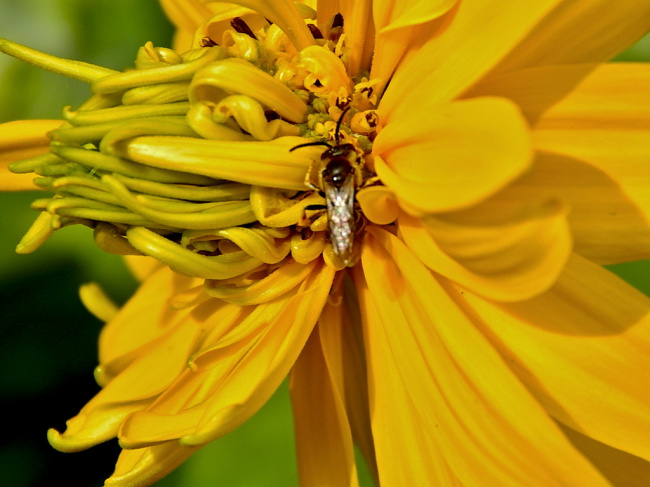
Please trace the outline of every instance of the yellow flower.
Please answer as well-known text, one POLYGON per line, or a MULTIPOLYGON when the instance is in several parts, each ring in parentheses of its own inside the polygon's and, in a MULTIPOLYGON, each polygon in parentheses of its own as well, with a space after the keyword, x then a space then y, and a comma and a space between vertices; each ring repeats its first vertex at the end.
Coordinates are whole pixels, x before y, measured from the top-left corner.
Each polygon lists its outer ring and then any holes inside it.
POLYGON ((37 185, 56 193, 33 204, 43 212, 18 248, 29 253, 60 227, 78 222, 94 228, 96 242, 109 252, 127 255, 144 283, 120 311, 94 287, 81 293, 89 308, 107 322, 100 338, 100 363, 95 375, 103 388, 60 433, 50 430, 49 441, 62 451, 78 451, 117 436, 124 450, 107 485, 147 485, 165 475, 203 445, 235 429, 257 411, 289 373, 294 411, 301 485, 357 485, 353 446, 357 443, 382 486, 645 486, 650 482, 650 300, 600 265, 650 258, 650 66, 639 64, 602 64, 649 30, 650 4, 629 0, 612 4, 603 0, 508 2, 474 0, 318 2, 239 0, 236 5, 205 1, 162 0, 162 5, 178 27, 175 50, 143 46, 134 69, 123 73, 52 57, 3 41, 0 50, 89 83, 94 94, 79 110, 64 110, 65 124, 44 136, 52 122, 3 125, 1 146, 11 160, 30 157, 11 166, 18 173, 38 172, 37 185))

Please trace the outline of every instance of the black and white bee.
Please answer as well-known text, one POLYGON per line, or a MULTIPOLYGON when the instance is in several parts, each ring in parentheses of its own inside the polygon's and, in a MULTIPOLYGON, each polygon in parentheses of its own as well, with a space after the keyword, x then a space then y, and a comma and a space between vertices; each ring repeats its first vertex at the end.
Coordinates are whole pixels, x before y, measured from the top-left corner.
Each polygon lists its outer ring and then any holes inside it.
POLYGON ((311 142, 295 146, 290 151, 303 147, 321 145, 328 147, 321 155, 321 168, 319 172, 319 189, 323 192, 326 199, 330 237, 334 252, 343 262, 347 266, 353 264, 354 258, 354 239, 357 226, 354 208, 355 192, 360 174, 356 174, 359 170, 358 156, 352 144, 339 144, 339 138, 341 125, 348 108, 342 114, 337 123, 335 134, 336 145, 323 141, 311 142))

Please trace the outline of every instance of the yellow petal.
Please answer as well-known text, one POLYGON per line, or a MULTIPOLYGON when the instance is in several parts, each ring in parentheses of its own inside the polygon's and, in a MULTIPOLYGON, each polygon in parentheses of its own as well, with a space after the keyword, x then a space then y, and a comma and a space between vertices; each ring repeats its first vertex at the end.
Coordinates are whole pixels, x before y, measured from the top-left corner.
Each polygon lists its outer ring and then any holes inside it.
POLYGON ((379 225, 386 225, 392 223, 399 216, 399 207, 392 191, 384 186, 371 186, 361 190, 356 194, 356 198, 360 206, 365 217, 372 222, 379 225))
POLYGON ((70 453, 82 451, 101 443, 115 438, 121 423, 131 413, 145 408, 152 400, 143 400, 121 403, 110 403, 96 404, 91 408, 85 408, 76 416, 66 422, 67 429, 64 433, 60 433, 54 429, 48 429, 47 438, 51 446, 61 452, 70 453))
POLYGON ((536 199, 559 198, 572 207, 569 218, 577 252, 599 263, 606 264, 650 258, 650 173, 647 162, 650 156, 650 66, 637 64, 610 64, 595 68, 591 65, 546 67, 504 75, 483 83, 476 88, 475 94, 508 96, 521 106, 525 116, 534 124, 534 143, 542 152, 530 172, 507 189, 504 197, 536 199))
POLYGON ((45 134, 59 127, 64 122, 56 120, 25 120, 4 123, 0 125, 0 191, 12 191, 33 190, 37 189, 33 183, 34 174, 14 174, 8 171, 8 165, 14 162, 44 154, 49 151, 50 141, 45 134))
POLYGON ((198 448, 184 447, 175 442, 136 450, 123 450, 117 462, 115 472, 105 482, 104 487, 140 487, 152 484, 164 477, 187 459, 198 448))
POLYGON ((650 4, 633 0, 622 0, 613 4, 607 0, 577 0, 559 2, 538 24, 529 34, 516 45, 491 74, 517 70, 534 66, 603 62, 609 60, 647 33, 650 22, 650 4), (608 15, 602 15, 606 9, 608 15))
POLYGON ((414 55, 397 69, 379 105, 380 119, 389 121, 398 116, 402 120, 408 119, 410 114, 422 105, 422 100, 429 100, 432 104, 450 100, 466 89, 488 71, 556 5, 563 2, 559 0, 537 0, 525 2, 504 2, 497 0, 463 0, 448 15, 448 25, 429 41, 414 55))
POLYGON ((637 487, 647 487, 650 483, 650 462, 608 446, 583 435, 568 427, 562 427, 563 431, 574 445, 602 472, 614 486, 637 487))
POLYGON ((224 33, 233 30, 231 22, 233 18, 238 17, 242 19, 250 28, 254 32, 256 32, 268 24, 264 17, 247 8, 236 5, 223 2, 213 2, 209 5, 214 14, 208 18, 205 18, 200 26, 193 32, 194 36, 193 46, 198 46, 203 38, 207 37, 218 44, 223 45, 224 33))
MULTIPOLYGON (((329 3, 338 3, 336 13, 340 12, 344 19, 344 29, 346 36, 346 47, 350 49, 347 61, 347 71, 350 77, 359 76, 362 71, 368 72, 370 69, 370 65, 374 52, 375 31, 373 23, 372 12, 373 3, 372 0, 357 0, 353 2, 345 0, 340 0, 337 2, 326 2, 329 3)), ((319 21, 321 14, 321 7, 319 4, 319 21)))
MULTIPOLYGON (((248 314, 233 318, 240 321, 232 330, 238 333, 240 323, 251 329, 251 333, 235 341, 227 334, 223 336, 225 343, 223 349, 209 348, 193 361, 194 367, 174 386, 167 390, 149 410, 130 415, 123 424, 120 433, 121 442, 133 448, 180 438, 183 445, 194 446, 206 443, 235 429, 259 409, 280 384, 297 358, 317 319, 329 292, 334 272, 330 267, 321 264, 303 284, 280 299, 279 313, 274 310, 270 316, 262 312, 246 321, 248 314)), ((256 307, 275 307, 272 301, 256 307)))
POLYGON ((316 43, 304 21, 301 12, 296 6, 293 0, 237 0, 233 3, 249 8, 253 10, 273 23, 277 24, 286 34, 290 38, 296 49, 301 50, 316 43))
POLYGON ((527 302, 497 305, 466 293, 462 296, 478 317, 477 322, 522 380, 553 417, 584 434, 616 448, 650 460, 650 446, 647 440, 650 429, 650 394, 650 378, 647 372, 650 368, 650 299, 614 275, 585 259, 574 256, 556 285, 546 293, 527 302))
POLYGON ((370 418, 366 362, 361 335, 361 321, 356 303, 357 298, 351 283, 344 276, 340 295, 336 293, 331 297, 322 314, 321 323, 318 328, 323 355, 334 387, 344 402, 354 441, 364 456, 371 473, 378 484, 378 474, 370 418))
POLYGON ((531 146, 527 127, 516 106, 509 101, 497 98, 479 98, 437 106, 421 106, 404 118, 395 118, 378 134, 373 147, 376 171, 383 183, 394 192, 401 204, 414 213, 451 211, 478 203, 505 186, 527 169, 531 161, 531 146))
POLYGON ((469 212, 447 215, 443 217, 425 217, 419 219, 403 213, 398 220, 399 230, 406 243, 426 266, 477 294, 500 301, 519 301, 539 294, 551 287, 561 273, 570 255, 572 246, 570 230, 566 220, 567 209, 554 201, 538 207, 522 207, 518 213, 510 214, 497 206, 488 204, 481 205, 469 212))
POLYGON ((233 303, 246 306, 251 305, 257 305, 275 298, 290 290, 304 280, 311 272, 316 262, 304 265, 296 262, 291 259, 264 278, 248 286, 239 286, 224 284, 217 280, 206 281, 205 291, 211 296, 233 303))
POLYGON ((394 0, 381 0, 373 2, 373 18, 376 31, 375 46, 370 79, 378 78, 387 83, 405 52, 412 46, 419 42, 421 33, 417 28, 438 18, 447 13, 459 0, 422 0, 406 2, 401 2, 394 0))
POLYGON ((119 308, 108 296, 98 284, 93 282, 94 283, 88 283, 81 286, 79 292, 81 300, 85 307, 95 316, 102 321, 107 322, 114 318, 117 315, 119 308))
POLYGON ((364 335, 369 362, 371 409, 381 484, 390 485, 484 485, 510 487, 525 485, 533 478, 536 485, 553 486, 609 486, 607 482, 578 452, 492 347, 434 277, 395 236, 383 230, 369 228, 362 254, 362 270, 355 274, 364 321, 364 335), (414 432, 403 426, 417 426, 414 432))
MULTIPOLYGON (((296 363, 291 374, 290 386, 295 428, 297 457, 299 477, 301 485, 328 485, 358 487, 357 472, 354 457, 353 441, 342 392, 339 388, 343 384, 337 383, 338 377, 332 377, 323 353, 319 330, 322 327, 339 327, 343 324, 337 318, 337 310, 328 305, 296 363)), ((338 356, 331 359, 341 361, 344 357, 338 356)))
MULTIPOLYGON (((160 3, 167 16, 177 28, 179 33, 186 39, 193 37, 195 31, 204 20, 212 16, 213 12, 212 6, 207 2, 199 0, 160 0, 160 3)), ((180 47, 180 51, 183 52, 191 47, 189 42, 185 40, 180 47)))
POLYGON ((138 290, 122 308, 114 319, 103 328, 100 336, 99 347, 100 364, 106 364, 111 363, 123 355, 127 355, 141 347, 155 341, 164 335, 180 316, 180 313, 172 309, 172 299, 174 295, 198 285, 203 282, 176 274, 164 267, 154 273, 142 284, 138 290), (132 325, 137 322, 137 326, 132 325))
POLYGON ((130 255, 125 255, 123 259, 129 270, 140 283, 144 281, 161 267, 161 263, 154 259, 146 256, 130 255))

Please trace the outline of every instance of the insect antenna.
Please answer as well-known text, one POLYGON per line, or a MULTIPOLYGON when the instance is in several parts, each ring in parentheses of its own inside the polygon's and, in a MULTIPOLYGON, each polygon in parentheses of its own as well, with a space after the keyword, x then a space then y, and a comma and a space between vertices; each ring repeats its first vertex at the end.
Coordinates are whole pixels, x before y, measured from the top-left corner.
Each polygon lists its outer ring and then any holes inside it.
MULTIPOLYGON (((293 151, 300 148, 312 146, 318 146, 320 145, 325 146, 331 149, 335 148, 329 142, 323 141, 317 141, 315 142, 310 142, 297 145, 290 149, 289 148, 289 152, 293 151)), ((337 146, 339 141, 340 131, 343 119, 346 113, 351 109, 349 105, 342 113, 339 119, 338 119, 335 131, 335 139, 337 146)))
POLYGON ((351 106, 348 106, 342 113, 340 117, 337 122, 335 133, 335 138, 337 145, 339 141, 340 131, 340 130, 342 123, 343 120, 346 114, 351 108, 351 106))
POLYGON ((327 142, 323 141, 315 141, 317 142, 312 142, 300 144, 290 149, 289 152, 291 152, 299 148, 301 148, 311 146, 315 146, 322 145, 326 146, 331 149, 333 148, 332 145, 327 142))

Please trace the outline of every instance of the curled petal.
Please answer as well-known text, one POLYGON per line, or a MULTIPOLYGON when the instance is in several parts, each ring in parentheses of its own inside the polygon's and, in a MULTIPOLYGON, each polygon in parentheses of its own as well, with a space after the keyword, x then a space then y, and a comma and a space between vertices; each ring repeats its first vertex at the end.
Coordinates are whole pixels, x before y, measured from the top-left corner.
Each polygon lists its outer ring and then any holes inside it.
POLYGON ((214 104, 207 102, 195 102, 192 106, 187 115, 187 123, 195 132, 205 139, 226 140, 254 140, 251 136, 234 129, 225 124, 217 122, 214 118, 214 104))
POLYGON ((186 114, 190 108, 189 102, 180 102, 163 105, 119 106, 93 110, 70 110, 69 107, 63 110, 64 119, 74 126, 91 125, 110 122, 123 122, 131 120, 135 118, 142 118, 168 116, 181 116, 186 114))
POLYGON ((297 201, 291 197, 292 195, 282 190, 261 186, 253 186, 250 197, 251 205, 259 222, 270 227, 286 227, 305 221, 306 208, 313 205, 325 206, 325 199, 315 192, 297 201))
POLYGON ((196 208, 199 204, 187 204, 182 206, 191 207, 185 210, 174 208, 173 202, 160 202, 160 200, 151 200, 149 204, 143 195, 135 196, 117 179, 109 175, 104 175, 101 180, 109 187, 112 194, 118 198, 121 204, 135 213, 164 226, 187 229, 209 229, 229 227, 251 223, 256 221, 248 200, 206 203, 200 208, 205 208, 203 212, 196 208), (160 208, 152 207, 156 202, 160 203, 160 208))
POLYGON ((16 248, 16 253, 21 254, 28 254, 34 251, 48 239, 60 225, 60 218, 46 211, 42 211, 31 226, 25 235, 21 239, 16 248))
POLYGON ((278 119, 267 121, 262 105, 251 97, 239 95, 231 95, 221 100, 215 108, 215 113, 221 114, 226 117, 233 116, 239 126, 245 131, 251 134, 255 139, 268 141, 281 136, 291 135, 295 136, 299 135, 299 129, 296 125, 287 123, 285 120, 278 119))
POLYGON ((214 256, 206 256, 184 248, 152 231, 142 227, 135 227, 127 230, 127 238, 130 244, 144 254, 155 258, 165 263, 173 270, 185 275, 207 279, 228 279, 250 271, 261 265, 262 261, 241 251, 214 256))
POLYGON ((145 165, 185 173, 249 184, 297 190, 305 190, 305 176, 312 162, 309 151, 289 151, 305 139, 295 137, 283 137, 267 142, 214 141, 200 139, 144 136, 131 139, 124 144, 113 146, 110 150, 116 154, 145 165))
POLYGON ((373 147, 376 171, 383 183, 394 192, 400 202, 409 211, 415 213, 452 211, 478 203, 499 190, 524 172, 531 163, 532 151, 528 129, 516 106, 506 99, 492 98, 477 98, 410 113, 406 118, 392 121, 378 134, 373 147))
POLYGON ((400 232, 407 244, 429 268, 481 295, 500 301, 519 301, 539 294, 548 289, 560 275, 571 253, 571 234, 566 218, 566 208, 556 202, 525 210, 521 213, 496 220, 490 220, 500 210, 489 205, 471 212, 472 221, 465 221, 457 216, 448 218, 425 217, 419 220, 403 213, 398 220, 400 232))
POLYGON ((372 222, 379 225, 386 225, 391 223, 397 219, 400 210, 394 194, 387 188, 383 186, 371 186, 361 190, 356 194, 356 198, 360 205, 364 215, 372 222))
POLYGON ((647 162, 650 157, 650 99, 646 89, 650 84, 650 69, 647 65, 621 63, 600 66, 586 65, 535 68, 503 75, 481 83, 470 95, 490 94, 509 97, 519 105, 533 127, 533 142, 540 151, 531 171, 507 188, 503 197, 535 199, 559 198, 571 207, 569 218, 577 252, 599 263, 608 264, 648 258, 650 246, 650 194, 645 189, 650 182, 650 174, 647 162))
POLYGON ((232 20, 236 17, 240 18, 254 33, 268 25, 267 19, 250 9, 236 5, 218 2, 213 2, 211 7, 216 13, 208 18, 204 18, 202 23, 194 32, 194 46, 199 46, 205 38, 210 39, 221 45, 226 45, 225 38, 226 32, 232 32, 232 20))
POLYGON ((230 58, 215 62, 197 72, 193 77, 189 94, 191 102, 202 101, 211 101, 217 103, 227 94, 239 94, 249 96, 258 101, 263 105, 275 111, 283 117, 293 122, 303 122, 307 113, 307 105, 292 91, 284 84, 269 74, 250 63, 241 59, 230 58))
POLYGON ((0 39, 0 51, 11 56, 45 70, 64 76, 81 81, 90 83, 99 78, 116 73, 115 70, 78 61, 60 58, 29 48, 5 39, 0 39))
POLYGON ((306 264, 314 260, 322 254, 325 246, 325 232, 318 232, 305 231, 291 237, 291 255, 294 260, 302 264, 306 264))
POLYGON ((350 80, 345 66, 339 57, 333 52, 321 46, 310 46, 301 51, 300 56, 300 63, 308 73, 308 77, 305 81, 305 87, 311 91, 316 93, 325 92, 331 92, 338 93, 341 88, 350 88, 350 80))
POLYGON ((186 80, 190 80, 199 69, 214 61, 225 58, 227 55, 224 49, 217 46, 212 48, 207 48, 202 51, 200 56, 190 61, 183 63, 164 66, 155 68, 134 70, 103 77, 94 81, 91 85, 91 90, 95 93, 108 93, 125 91, 136 87, 181 81, 186 80))

